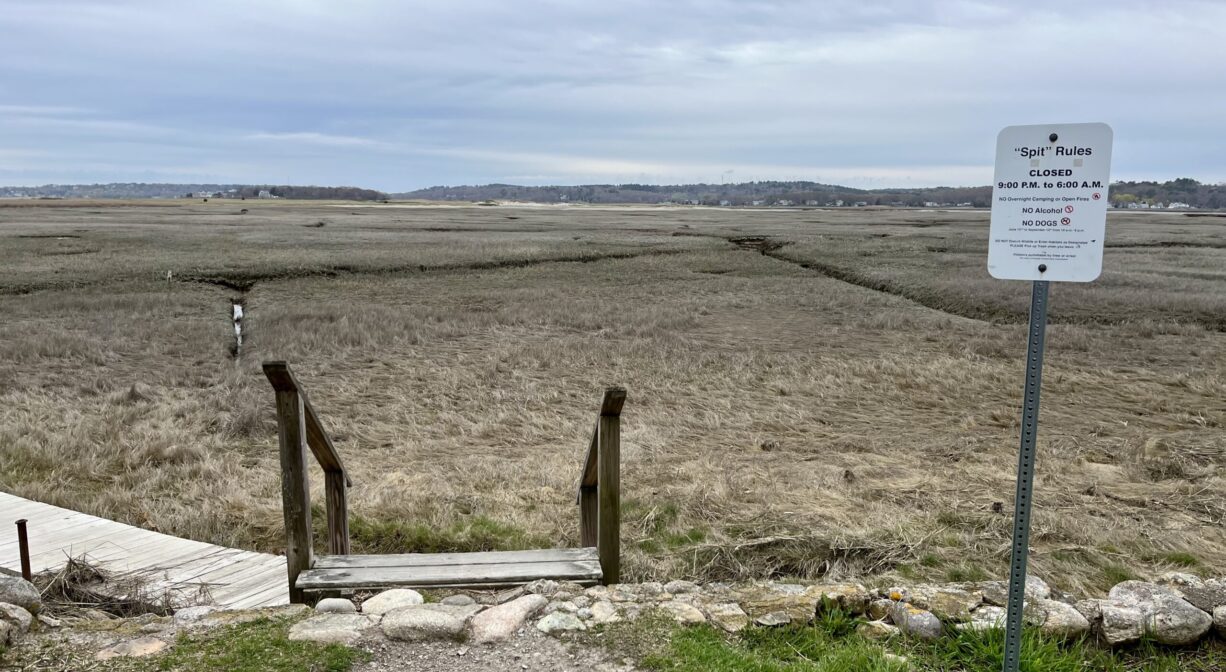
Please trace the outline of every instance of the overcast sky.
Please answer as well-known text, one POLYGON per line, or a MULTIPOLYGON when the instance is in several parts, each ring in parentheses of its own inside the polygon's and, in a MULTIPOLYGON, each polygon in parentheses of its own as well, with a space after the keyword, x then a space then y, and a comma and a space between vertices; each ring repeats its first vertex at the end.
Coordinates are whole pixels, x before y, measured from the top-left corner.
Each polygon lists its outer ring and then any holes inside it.
POLYGON ((441 184, 639 182, 658 183, 801 179, 863 187, 986 184, 991 180, 995 135, 1002 126, 1023 123, 1105 121, 1115 128, 1113 179, 1226 178, 1226 2, 1106 0, 999 2, 917 2, 696 0, 613 1, 437 0, 428 3, 369 0, 196 0, 4 0, 0 7, 0 185, 126 181, 354 185, 396 191, 441 184))

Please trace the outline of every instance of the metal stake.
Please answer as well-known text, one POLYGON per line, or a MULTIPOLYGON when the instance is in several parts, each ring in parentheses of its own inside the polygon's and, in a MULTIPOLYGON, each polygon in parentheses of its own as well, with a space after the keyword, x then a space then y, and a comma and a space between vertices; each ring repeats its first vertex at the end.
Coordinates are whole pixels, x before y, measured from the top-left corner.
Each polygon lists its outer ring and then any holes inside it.
POLYGON ((1040 280, 1033 283, 1026 362, 1026 374, 1015 504, 1013 539, 1011 558, 1010 589, 1007 607, 1006 644, 1003 671, 1018 672, 1020 663, 1031 507, 1042 370, 1045 341, 1049 281, 1040 280))
POLYGON ((16 521, 18 537, 20 560, 22 576, 25 581, 32 581, 32 576, 27 531, 27 519, 21 519, 16 521))

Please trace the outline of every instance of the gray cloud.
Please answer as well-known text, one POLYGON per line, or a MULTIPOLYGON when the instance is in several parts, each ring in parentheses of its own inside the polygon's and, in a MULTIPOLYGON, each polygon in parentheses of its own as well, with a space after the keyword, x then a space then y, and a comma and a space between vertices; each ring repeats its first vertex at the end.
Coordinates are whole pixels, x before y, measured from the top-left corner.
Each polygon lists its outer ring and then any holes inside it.
POLYGON ((1114 176, 1127 178, 1192 176, 1209 181, 1226 180, 1220 113, 1226 106, 1226 70, 1220 67, 1220 26, 1226 24, 1226 5, 1219 2, 837 2, 743 1, 599 3, 459 1, 415 7, 386 0, 175 3, 162 1, 8 0, 0 24, 0 183, 141 180, 357 184, 390 190, 472 182, 703 181, 763 179, 808 179, 871 186, 987 183, 996 131, 1003 125, 1049 121, 1107 121, 1116 131, 1114 176))

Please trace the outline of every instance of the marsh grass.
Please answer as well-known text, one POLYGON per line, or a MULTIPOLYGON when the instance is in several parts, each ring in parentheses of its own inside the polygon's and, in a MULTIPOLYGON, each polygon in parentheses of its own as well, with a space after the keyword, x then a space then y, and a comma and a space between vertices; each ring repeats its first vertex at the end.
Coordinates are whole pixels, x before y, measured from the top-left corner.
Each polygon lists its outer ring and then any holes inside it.
MULTIPOLYGON (((515 221, 501 208, 334 208, 289 204, 253 207, 243 219, 200 204, 170 208, 116 207, 102 217, 67 207, 0 211, 0 314, 0 489, 193 539, 274 552, 283 548, 273 403, 259 361, 290 360, 352 472, 351 510, 355 548, 374 552, 570 546, 578 541, 575 481, 603 386, 621 384, 631 392, 623 420, 623 565, 626 578, 872 577, 872 581, 995 578, 1005 572, 1014 486, 1026 290, 1022 284, 987 281, 979 259, 986 220, 979 214, 909 214, 630 209, 515 210, 515 221), (64 256, 26 258, 49 239, 14 236, 66 231, 99 248, 107 260, 69 265, 64 256), (833 278, 794 262, 817 259, 940 297, 940 304, 833 278), (789 242, 767 255, 726 242, 749 231, 789 242), (232 359, 230 305, 238 293, 244 301, 244 352, 232 359), (253 280, 244 290, 189 279, 203 276, 253 280), (30 283, 66 288, 15 294, 30 283)), ((1094 595, 1122 576, 1148 577, 1173 569, 1220 575, 1226 567, 1226 504, 1222 503, 1226 338, 1206 316, 1226 292, 1211 248, 1138 248, 1132 269, 1151 268, 1142 285, 1109 273, 1089 292, 1058 287, 1052 304, 1072 310, 1050 328, 1032 541, 1032 569, 1066 591, 1094 595), (1107 319, 1081 319, 1101 306, 1107 319)), ((1176 220, 1123 218, 1112 222, 1122 241, 1181 236, 1176 220)), ((1187 235, 1218 237, 1226 227, 1196 224, 1187 235)), ((313 497, 323 502, 318 473, 313 472, 313 497)))

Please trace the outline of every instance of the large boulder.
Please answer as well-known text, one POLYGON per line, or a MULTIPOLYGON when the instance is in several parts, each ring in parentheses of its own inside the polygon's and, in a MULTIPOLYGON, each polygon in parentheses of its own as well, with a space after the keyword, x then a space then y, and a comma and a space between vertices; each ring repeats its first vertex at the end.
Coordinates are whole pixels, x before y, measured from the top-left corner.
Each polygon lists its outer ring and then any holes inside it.
POLYGON ((42 605, 41 594, 33 584, 19 577, 0 574, 0 602, 17 605, 33 615, 37 615, 41 609, 42 605))
POLYGON ((1141 609, 1108 601, 1101 601, 1099 611, 1101 618, 1100 632, 1103 638, 1109 645, 1116 646, 1138 642, 1144 634, 1145 616, 1141 609))
POLYGON ((473 617, 469 625, 470 631, 470 640, 476 643, 492 643, 506 640, 524 625, 526 620, 533 617, 545 607, 548 598, 538 594, 529 594, 503 604, 489 608, 473 617))
POLYGON ((1207 633, 1214 623, 1209 614, 1186 601, 1169 588, 1142 581, 1125 581, 1112 588, 1108 595, 1109 601, 1139 610, 1143 613, 1144 631, 1157 642, 1170 645, 1184 645, 1196 642, 1207 633))
POLYGON ((293 625, 288 634, 288 639, 295 641, 310 641, 329 644, 339 644, 350 645, 357 641, 367 629, 373 627, 378 621, 378 617, 351 613, 323 613, 303 620, 293 625))
MULTIPOLYGON (((981 584, 981 590, 984 602, 994 606, 1007 607, 1009 592, 1009 583, 1002 581, 989 581, 981 584)), ((1049 585, 1037 576, 1027 575, 1024 593, 1024 600, 1029 601, 1039 599, 1048 599, 1053 595, 1049 585)))
POLYGON ((408 589, 392 589, 381 592, 362 602, 362 614, 381 616, 393 610, 423 604, 424 600, 421 594, 414 590, 408 589))
POLYGON ((1006 608, 990 605, 982 605, 971 612, 969 622, 959 623, 955 627, 960 630, 969 630, 979 632, 997 629, 1004 629, 1006 624, 1007 612, 1006 608))
POLYGON ((1213 615, 1214 627, 1219 636, 1226 637, 1226 606, 1219 606, 1214 610, 1213 615))
POLYGON ((1048 599, 1036 600, 1038 609, 1043 613, 1043 621, 1040 627, 1041 631, 1047 635, 1072 639, 1082 636, 1090 631, 1090 621, 1073 606, 1059 601, 1048 599))
POLYGON ((943 629, 941 621, 932 613, 914 606, 905 602, 895 602, 890 611, 890 619, 905 635, 921 639, 932 640, 940 637, 943 629))
POLYGON ((314 608, 316 612, 322 614, 351 614, 356 612, 356 608, 351 600, 340 598, 326 598, 319 601, 314 608))
POLYGON ((957 588, 940 586, 918 586, 909 592, 908 601, 915 606, 930 611, 943 621, 956 622, 964 622, 970 620, 971 612, 983 603, 983 594, 978 591, 970 591, 957 588))
POLYGON ((1226 580, 1218 579, 1203 580, 1197 576, 1185 573, 1172 572, 1164 575, 1158 579, 1157 583, 1161 586, 1167 588, 1177 595, 1198 608, 1208 613, 1212 613, 1217 607, 1226 606, 1226 580))
POLYGON ((659 610, 667 614, 680 624, 687 625, 701 624, 706 622, 706 616, 697 608, 689 604, 681 602, 670 601, 661 603, 658 607, 659 610))
POLYGON ((385 635, 390 639, 401 641, 457 640, 462 640, 465 635, 466 618, 440 609, 426 608, 422 604, 395 609, 384 614, 380 626, 385 635))
POLYGON ((13 625, 16 632, 20 634, 28 632, 31 628, 35 619, 33 615, 25 609, 19 606, 12 604, 0 602, 0 622, 5 622, 13 625))

